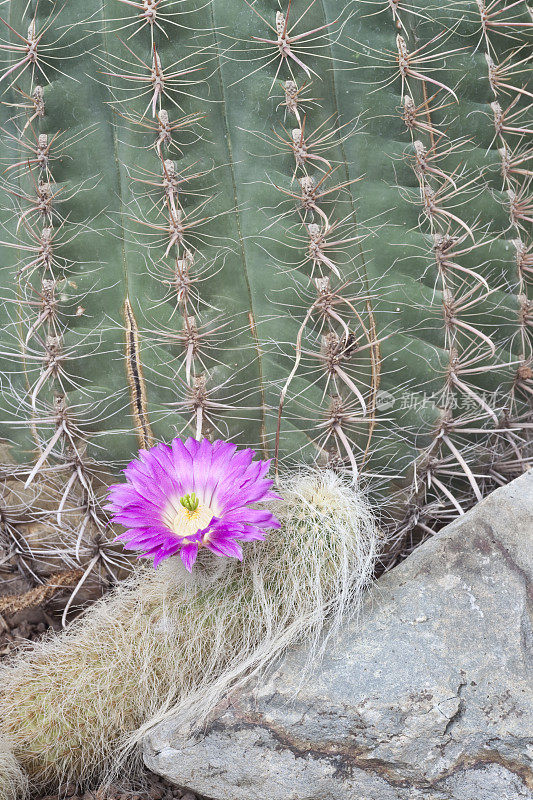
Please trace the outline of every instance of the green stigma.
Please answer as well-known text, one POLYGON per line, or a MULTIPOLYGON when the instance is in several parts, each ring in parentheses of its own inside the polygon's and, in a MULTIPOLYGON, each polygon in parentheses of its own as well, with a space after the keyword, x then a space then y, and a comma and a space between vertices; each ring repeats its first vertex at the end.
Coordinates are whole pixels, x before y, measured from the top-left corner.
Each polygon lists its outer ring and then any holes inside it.
POLYGON ((199 505, 200 501, 196 496, 194 492, 186 495, 180 498, 180 502, 182 506, 191 512, 196 511, 199 505))

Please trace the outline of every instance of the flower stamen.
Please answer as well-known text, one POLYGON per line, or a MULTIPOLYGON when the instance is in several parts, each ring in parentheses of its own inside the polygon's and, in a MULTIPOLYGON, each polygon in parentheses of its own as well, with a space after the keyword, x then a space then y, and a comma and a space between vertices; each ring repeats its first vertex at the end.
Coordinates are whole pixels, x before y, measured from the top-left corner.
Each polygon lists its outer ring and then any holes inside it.
POLYGON ((191 512, 193 512, 197 510, 200 502, 195 493, 193 492, 185 495, 180 498, 180 504, 186 509, 191 512))

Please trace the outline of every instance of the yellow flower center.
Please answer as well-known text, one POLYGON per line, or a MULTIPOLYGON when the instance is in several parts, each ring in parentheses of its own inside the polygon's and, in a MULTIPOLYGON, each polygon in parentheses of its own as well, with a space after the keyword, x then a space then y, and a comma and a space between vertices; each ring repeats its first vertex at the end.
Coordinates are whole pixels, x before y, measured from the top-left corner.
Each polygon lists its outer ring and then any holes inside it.
POLYGON ((199 530, 207 527, 214 515, 213 511, 208 505, 198 501, 198 504, 194 503, 194 509, 188 508, 181 504, 174 504, 171 513, 171 522, 170 526, 173 533, 180 537, 184 538, 194 535, 199 530))

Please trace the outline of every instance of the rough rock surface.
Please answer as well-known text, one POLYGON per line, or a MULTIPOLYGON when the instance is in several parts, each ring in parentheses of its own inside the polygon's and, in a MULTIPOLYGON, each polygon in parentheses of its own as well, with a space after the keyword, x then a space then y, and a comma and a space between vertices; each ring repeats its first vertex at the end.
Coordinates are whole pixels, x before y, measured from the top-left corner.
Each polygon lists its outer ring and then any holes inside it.
POLYGON ((184 741, 172 720, 160 724, 145 740, 144 759, 152 770, 203 795, 220 800, 517 800, 533 797, 533 777, 529 766, 533 739, 533 698, 527 672, 533 634, 530 615, 533 525, 533 471, 492 494, 425 544, 378 582, 365 607, 359 624, 347 625, 324 658, 301 680, 306 650, 296 648, 264 679, 217 710, 204 734, 184 741))

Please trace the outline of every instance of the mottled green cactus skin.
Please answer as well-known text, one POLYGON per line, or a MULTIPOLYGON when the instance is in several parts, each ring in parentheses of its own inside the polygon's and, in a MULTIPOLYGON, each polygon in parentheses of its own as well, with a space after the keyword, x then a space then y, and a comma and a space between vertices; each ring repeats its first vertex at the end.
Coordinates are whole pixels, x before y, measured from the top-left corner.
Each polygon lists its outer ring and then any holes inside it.
POLYGON ((401 551, 415 531, 427 533, 527 467, 531 420, 531 304, 526 295, 532 267, 530 245, 531 94, 524 60, 530 54, 532 17, 526 3, 430 2, 293 2, 289 15, 290 36, 317 31, 294 42, 292 51, 314 73, 310 81, 299 63, 258 39, 274 39, 275 12, 288 12, 272 0, 230 0, 140 1, 136 6, 110 0, 88 10, 86 3, 14 0, 3 7, 3 73, 25 56, 18 48, 33 18, 43 35, 37 65, 22 65, 3 79, 2 163, 24 162, 2 176, 3 393, 2 433, 18 466, 4 468, 32 481, 48 481, 99 528, 104 481, 144 445, 179 434, 221 436, 273 455, 286 467, 308 460, 350 467, 368 481, 376 501, 387 497, 386 510, 401 551), (38 293, 44 276, 57 282, 58 303, 52 322, 62 334, 63 377, 50 373, 30 398, 46 366, 43 356, 52 316, 23 344, 41 310, 38 293), (36 135, 61 133, 48 167, 60 192, 48 218, 29 210, 42 169, 26 162, 36 135), (152 115, 153 83, 127 78, 148 76, 155 51, 166 74, 200 68, 167 81, 154 106, 174 119, 201 114, 187 129, 174 131, 174 145, 156 147, 158 118, 152 115), (295 168, 295 156, 286 142, 298 119, 285 104, 283 82, 289 78, 303 88, 298 107, 306 138, 327 136, 318 156, 295 168), (307 223, 334 225, 325 239, 343 243, 328 253, 336 268, 306 260, 307 223), (186 246, 194 251, 193 280, 200 302, 179 303, 171 275, 186 246), (51 266, 24 267, 35 257, 21 249, 49 223, 59 235, 51 266), (302 175, 323 179, 321 200, 306 212, 296 197, 302 175), (174 201, 192 222, 183 243, 171 244, 166 230, 174 201), (165 200, 161 159, 171 159, 185 180, 174 198, 165 200), (19 90, 30 96, 38 83, 43 86, 44 110, 21 134, 32 109, 19 90), (451 246, 448 263, 436 247, 435 234, 463 238, 451 246), (315 278, 328 278, 332 295, 318 306, 315 278), (429 173, 414 169, 419 140, 429 154, 429 173), (495 129, 494 102, 508 111, 503 128, 495 129), (422 194, 438 192, 430 216, 424 213, 422 194), (406 94, 417 109, 410 126, 404 119, 406 94), (502 146, 514 152, 512 168, 502 171, 502 146), (184 344, 184 317, 194 316, 195 331, 184 344), (486 52, 503 71, 490 80, 486 52), (398 59, 398 33, 407 47, 407 63, 398 59), (57 414, 57 393, 65 394, 63 416, 57 414), (72 436, 61 430, 46 453, 65 418, 72 436))

